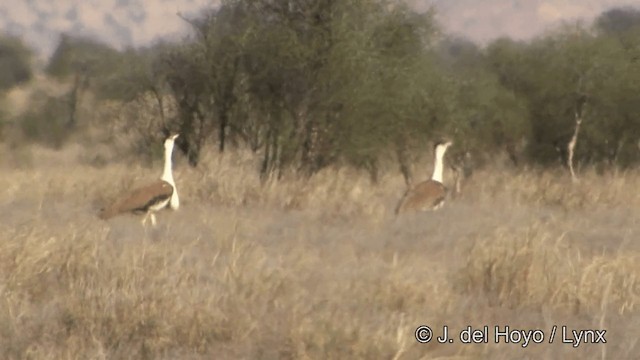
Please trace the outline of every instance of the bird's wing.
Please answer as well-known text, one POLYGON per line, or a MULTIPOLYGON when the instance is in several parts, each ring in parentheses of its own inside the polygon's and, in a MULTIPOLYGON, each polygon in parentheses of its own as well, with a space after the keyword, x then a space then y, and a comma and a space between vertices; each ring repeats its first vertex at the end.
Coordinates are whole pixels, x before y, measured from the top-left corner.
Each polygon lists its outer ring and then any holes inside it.
POLYGON ((427 180, 416 185, 407 191, 401 201, 396 210, 396 214, 404 210, 415 209, 420 209, 424 207, 434 207, 445 200, 446 192, 446 187, 439 182, 431 180, 427 180))
POLYGON ((173 186, 167 182, 161 180, 134 190, 111 205, 101 211, 100 218, 107 219, 121 213, 135 211, 145 211, 151 206, 161 201, 169 199, 173 192, 173 186))

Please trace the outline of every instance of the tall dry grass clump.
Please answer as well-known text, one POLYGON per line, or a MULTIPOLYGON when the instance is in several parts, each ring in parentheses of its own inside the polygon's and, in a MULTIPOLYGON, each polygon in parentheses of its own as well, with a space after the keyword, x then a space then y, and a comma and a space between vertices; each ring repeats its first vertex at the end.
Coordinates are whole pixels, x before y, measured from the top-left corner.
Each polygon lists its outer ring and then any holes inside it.
POLYGON ((572 182, 568 172, 563 169, 536 170, 532 169, 524 169, 520 170, 490 167, 476 172, 468 184, 466 189, 470 196, 479 201, 490 201, 498 196, 520 205, 533 205, 543 207, 552 207, 568 211, 596 208, 623 206, 633 207, 640 206, 640 194, 632 189, 640 187, 640 171, 632 169, 623 171, 611 171, 600 174, 593 168, 584 169, 580 175, 580 181, 572 182), (482 180, 476 182, 473 178, 482 180))
POLYGON ((460 285, 468 294, 485 296, 492 305, 513 308, 532 308, 539 309, 547 307, 565 312, 577 314, 585 313, 592 314, 603 310, 612 310, 619 314, 634 313, 640 304, 640 253, 626 253, 604 254, 590 256, 582 254, 583 250, 574 245, 562 235, 555 235, 547 230, 545 224, 537 223, 523 229, 510 229, 500 228, 494 233, 478 238, 468 256, 466 264, 460 274, 460 285))
POLYGON ((242 223, 220 228, 212 226, 203 232, 185 230, 208 220, 200 218, 174 232, 145 233, 139 229, 113 228, 84 216, 65 226, 44 217, 18 226, 3 226, 0 244, 0 296, 3 302, 2 320, 0 357, 8 359, 25 358, 134 358, 147 359, 210 358, 227 359, 250 358, 355 358, 390 357, 416 347, 411 340, 411 323, 402 314, 408 311, 424 312, 423 304, 445 294, 437 289, 441 284, 425 284, 415 271, 419 259, 408 259, 404 265, 387 263, 373 252, 355 253, 351 244, 335 245, 329 262, 325 252, 293 234, 280 238, 281 244, 269 246, 266 238, 245 239, 242 223), (386 315, 371 317, 372 310, 386 315), (273 246, 288 252, 274 251, 273 246))

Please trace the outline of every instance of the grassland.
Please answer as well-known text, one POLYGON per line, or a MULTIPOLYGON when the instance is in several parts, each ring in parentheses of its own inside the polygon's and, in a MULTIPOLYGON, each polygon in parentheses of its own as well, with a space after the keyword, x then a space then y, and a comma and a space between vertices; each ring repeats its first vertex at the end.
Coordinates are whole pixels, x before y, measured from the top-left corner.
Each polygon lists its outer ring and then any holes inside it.
MULTIPOLYGON (((124 216, 105 222, 95 217, 98 207, 121 191, 159 176, 161 166, 145 167, 134 161, 107 162, 104 166, 94 167, 81 147, 70 146, 58 152, 31 147, 0 151, 0 359, 526 359, 631 359, 639 357, 640 326, 640 172, 598 174, 583 168, 579 184, 572 184, 563 172, 495 168, 478 171, 466 182, 463 193, 438 212, 394 217, 392 211, 405 186, 397 172, 385 170, 376 185, 364 174, 345 169, 329 169, 308 180, 290 178, 261 185, 256 175, 254 158, 246 153, 211 154, 197 170, 189 167, 178 155, 175 176, 181 198, 181 210, 160 213, 157 228, 142 228, 138 217, 124 216), (419 344, 414 338, 414 330, 424 323, 437 330, 448 324, 454 337, 467 326, 508 326, 519 329, 542 329, 548 338, 553 325, 579 329, 606 329, 607 344, 584 344, 576 349, 557 338, 553 344, 495 344, 491 335, 488 344, 419 344)), ((415 177, 427 177, 428 164, 415 177)))

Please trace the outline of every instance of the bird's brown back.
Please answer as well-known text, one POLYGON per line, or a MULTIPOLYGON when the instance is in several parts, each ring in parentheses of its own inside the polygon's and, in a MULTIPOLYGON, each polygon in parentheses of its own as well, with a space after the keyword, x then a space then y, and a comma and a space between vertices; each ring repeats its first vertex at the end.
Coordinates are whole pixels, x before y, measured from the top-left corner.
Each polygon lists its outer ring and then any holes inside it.
POLYGON ((432 209, 440 203, 445 200, 447 189, 442 183, 432 180, 427 180, 416 185, 407 191, 396 209, 396 215, 405 211, 432 209))
POLYGON ((108 219, 116 215, 127 212, 143 211, 147 211, 149 207, 159 202, 169 200, 174 190, 171 184, 162 180, 160 180, 146 186, 138 188, 118 200, 111 205, 101 210, 99 216, 103 219, 108 219))

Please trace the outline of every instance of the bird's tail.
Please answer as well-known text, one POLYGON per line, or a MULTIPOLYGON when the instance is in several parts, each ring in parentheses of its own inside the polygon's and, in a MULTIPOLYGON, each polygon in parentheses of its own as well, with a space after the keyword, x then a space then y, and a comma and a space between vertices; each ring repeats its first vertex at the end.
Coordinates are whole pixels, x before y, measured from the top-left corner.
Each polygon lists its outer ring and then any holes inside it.
POLYGON ((106 220, 113 217, 119 213, 118 209, 117 204, 112 205, 107 207, 101 208, 97 216, 101 219, 106 220))

